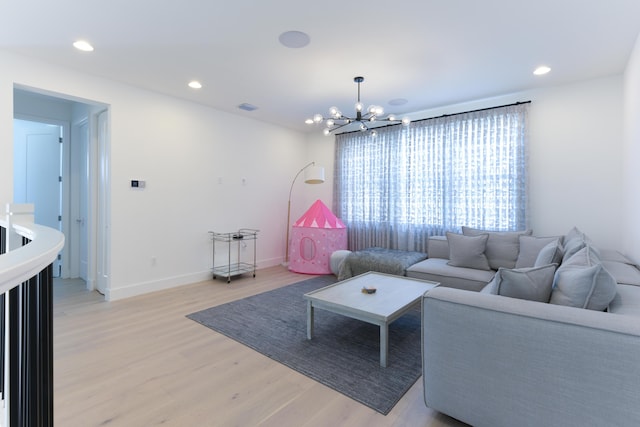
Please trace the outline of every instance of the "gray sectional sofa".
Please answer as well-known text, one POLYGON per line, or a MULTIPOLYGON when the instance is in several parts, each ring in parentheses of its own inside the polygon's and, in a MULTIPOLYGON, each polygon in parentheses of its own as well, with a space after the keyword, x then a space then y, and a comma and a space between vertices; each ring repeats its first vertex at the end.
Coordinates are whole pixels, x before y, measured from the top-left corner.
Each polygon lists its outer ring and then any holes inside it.
POLYGON ((442 283, 423 297, 423 375, 425 403, 433 409, 475 426, 640 426, 640 269, 619 252, 596 249, 584 234, 575 228, 564 236, 536 237, 529 232, 499 234, 467 229, 461 234, 429 238, 428 258, 408 268, 408 276, 442 283))

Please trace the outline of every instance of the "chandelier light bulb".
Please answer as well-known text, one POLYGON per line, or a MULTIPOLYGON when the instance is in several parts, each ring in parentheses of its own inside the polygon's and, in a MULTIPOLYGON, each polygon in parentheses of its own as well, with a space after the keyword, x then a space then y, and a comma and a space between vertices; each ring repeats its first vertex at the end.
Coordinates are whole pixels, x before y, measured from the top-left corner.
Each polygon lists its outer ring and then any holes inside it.
MULTIPOLYGON (((335 106, 330 107, 327 116, 320 114, 316 114, 304 121, 308 124, 313 124, 324 123, 323 135, 328 135, 343 128, 348 131, 349 129, 344 127, 353 125, 351 129, 355 128, 355 123, 360 131, 366 132, 372 136, 376 136, 378 132, 372 129, 382 124, 377 122, 397 122, 401 120, 394 114, 388 114, 385 118, 385 112, 383 107, 379 105, 371 104, 365 107, 361 101, 360 92, 360 84, 364 81, 364 77, 354 77, 354 81, 358 86, 356 102, 354 115, 349 114, 345 115, 335 106)), ((408 126, 411 121, 408 117, 403 117, 401 121, 403 126, 408 126)), ((390 105, 401 105, 398 103, 390 103, 390 105)))

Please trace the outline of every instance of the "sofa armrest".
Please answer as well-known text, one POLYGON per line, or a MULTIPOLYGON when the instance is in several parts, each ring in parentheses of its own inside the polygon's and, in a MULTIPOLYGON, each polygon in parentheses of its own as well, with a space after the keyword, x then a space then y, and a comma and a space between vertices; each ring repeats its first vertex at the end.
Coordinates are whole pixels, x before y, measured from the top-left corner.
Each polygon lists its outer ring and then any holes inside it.
POLYGON ((423 297, 423 375, 425 402, 429 407, 475 426, 527 426, 640 425, 640 324, 627 316, 522 300, 437 286, 423 297))

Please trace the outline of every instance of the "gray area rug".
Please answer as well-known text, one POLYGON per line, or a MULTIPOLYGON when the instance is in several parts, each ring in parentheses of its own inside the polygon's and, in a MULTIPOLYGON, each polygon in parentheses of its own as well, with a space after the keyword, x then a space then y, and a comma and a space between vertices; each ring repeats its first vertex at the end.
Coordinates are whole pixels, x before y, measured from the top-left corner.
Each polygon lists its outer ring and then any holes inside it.
POLYGON ((389 326, 389 345, 388 368, 382 368, 379 364, 379 327, 319 309, 315 309, 315 322, 314 339, 306 340, 306 302, 303 298, 303 294, 336 282, 335 276, 321 276, 296 283, 285 287, 190 314, 187 317, 237 341, 385 415, 389 412, 421 375, 421 329, 420 309, 416 308, 394 322, 389 326))

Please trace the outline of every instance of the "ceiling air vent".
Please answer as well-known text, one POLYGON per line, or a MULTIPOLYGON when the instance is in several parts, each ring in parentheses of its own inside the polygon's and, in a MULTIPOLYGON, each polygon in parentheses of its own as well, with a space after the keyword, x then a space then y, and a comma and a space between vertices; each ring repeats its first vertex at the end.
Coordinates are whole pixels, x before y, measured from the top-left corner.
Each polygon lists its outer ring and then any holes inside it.
POLYGON ((258 107, 248 103, 243 103, 239 105, 238 104, 238 108, 242 110, 249 111, 249 112, 258 109, 258 107))

